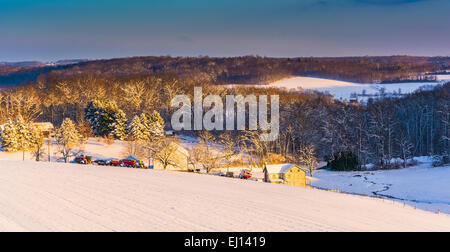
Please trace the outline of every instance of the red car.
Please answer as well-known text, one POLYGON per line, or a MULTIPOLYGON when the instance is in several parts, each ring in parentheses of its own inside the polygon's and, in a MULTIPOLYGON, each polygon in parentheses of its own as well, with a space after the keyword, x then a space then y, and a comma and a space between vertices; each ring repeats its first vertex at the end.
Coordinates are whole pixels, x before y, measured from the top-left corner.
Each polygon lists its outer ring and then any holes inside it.
POLYGON ((247 180, 252 177, 252 175, 251 170, 245 169, 241 171, 240 177, 241 179, 245 179, 247 180))
POLYGON ((119 160, 111 160, 109 164, 112 166, 122 166, 122 162, 119 160))
POLYGON ((128 160, 124 159, 126 160, 121 160, 121 166, 126 167, 136 167, 134 166, 138 163, 137 162, 136 160, 128 160))

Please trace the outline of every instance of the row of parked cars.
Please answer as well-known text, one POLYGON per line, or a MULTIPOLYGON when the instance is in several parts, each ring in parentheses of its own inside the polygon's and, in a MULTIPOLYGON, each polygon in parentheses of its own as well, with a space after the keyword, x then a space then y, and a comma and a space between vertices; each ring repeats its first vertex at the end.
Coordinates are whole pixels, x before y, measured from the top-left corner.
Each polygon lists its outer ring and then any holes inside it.
POLYGON ((94 160, 93 161, 92 156, 83 155, 79 155, 81 156, 77 156, 74 160, 74 163, 83 164, 92 164, 104 166, 118 166, 122 167, 141 168, 149 168, 144 165, 144 163, 134 156, 132 155, 124 159, 117 159, 113 158, 107 159, 100 159, 94 160))

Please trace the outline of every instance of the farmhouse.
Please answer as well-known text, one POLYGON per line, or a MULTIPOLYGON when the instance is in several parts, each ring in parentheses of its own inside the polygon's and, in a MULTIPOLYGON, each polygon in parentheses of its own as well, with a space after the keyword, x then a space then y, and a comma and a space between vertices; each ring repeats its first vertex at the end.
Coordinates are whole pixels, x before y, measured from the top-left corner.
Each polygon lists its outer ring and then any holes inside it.
POLYGON ((301 168, 301 167, 294 164, 276 164, 272 165, 266 165, 264 169, 264 176, 266 181, 272 183, 276 183, 289 185, 301 187, 306 187, 308 183, 309 179, 306 177, 306 173, 305 169, 301 168))

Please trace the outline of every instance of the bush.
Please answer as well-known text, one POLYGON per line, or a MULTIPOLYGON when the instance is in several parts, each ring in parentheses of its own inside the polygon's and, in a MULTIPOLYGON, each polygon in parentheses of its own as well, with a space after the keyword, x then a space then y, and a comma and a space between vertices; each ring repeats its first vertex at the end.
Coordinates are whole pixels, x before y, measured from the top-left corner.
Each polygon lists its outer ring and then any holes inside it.
POLYGON ((340 152, 334 155, 334 158, 330 160, 329 158, 328 163, 328 168, 329 168, 334 171, 357 171, 361 170, 361 166, 360 162, 358 158, 353 152, 349 151, 344 151, 346 152, 340 152))
POLYGON ((444 156, 443 159, 443 163, 446 164, 450 164, 450 156, 446 155, 448 156, 444 156))
POLYGON ((432 163, 433 167, 439 167, 444 166, 448 164, 449 164, 449 156, 435 156, 434 158, 433 156, 433 161, 432 163))

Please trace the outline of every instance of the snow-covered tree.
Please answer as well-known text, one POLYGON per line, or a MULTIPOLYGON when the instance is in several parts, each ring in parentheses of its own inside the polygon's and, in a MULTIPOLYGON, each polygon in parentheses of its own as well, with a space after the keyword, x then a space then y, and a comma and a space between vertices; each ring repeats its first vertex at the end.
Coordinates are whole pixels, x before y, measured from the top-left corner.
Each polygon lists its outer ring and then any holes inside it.
POLYGON ((318 163, 318 161, 315 155, 315 150, 313 146, 311 145, 304 147, 299 150, 299 161, 308 167, 311 177, 312 177, 315 170, 316 170, 316 166, 318 163))
POLYGON ((11 152, 22 151, 23 155, 23 161, 25 158, 25 152, 31 150, 35 152, 34 154, 39 153, 35 160, 39 161, 39 157, 42 156, 42 146, 44 141, 44 137, 42 131, 31 123, 27 123, 20 115, 15 123, 11 120, 6 123, 4 127, 4 131, 2 133, 2 146, 3 150, 11 152))
POLYGON ((103 103, 99 101, 93 101, 88 103, 87 107, 85 109, 85 118, 91 125, 93 131, 96 136, 103 136, 104 134, 103 129, 104 131, 103 120, 103 116, 104 112, 103 103))
MULTIPOLYGON (((145 155, 148 159, 150 164, 152 158, 156 157, 160 151, 160 148, 166 141, 164 129, 164 121, 158 112, 154 111, 153 113, 143 113, 139 116, 135 116, 129 126, 129 133, 131 137, 135 144, 139 143, 142 145, 145 155)), ((167 157, 168 152, 167 151, 159 155, 161 157, 167 157)), ((167 164, 167 160, 165 160, 160 162, 167 164)))
POLYGON ((93 131, 96 136, 106 136, 113 135, 117 139, 121 140, 125 139, 126 135, 126 126, 127 120, 124 111, 119 108, 116 102, 108 102, 94 101, 89 103, 85 110, 85 118, 91 125, 93 131))
POLYGON ((112 103, 107 103, 104 114, 103 115, 103 120, 105 124, 107 133, 113 135, 115 139, 123 140, 126 138, 126 134, 127 120, 126 115, 124 111, 118 108, 117 104, 114 102, 110 102, 112 103))
POLYGON ((158 112, 154 111, 153 113, 143 113, 139 116, 135 116, 129 126, 129 132, 132 137, 135 141, 151 142, 164 137, 165 134, 164 129, 164 121, 158 112))
POLYGON ((139 116, 135 116, 129 125, 128 128, 129 135, 131 136, 132 140, 137 141, 143 141, 145 140, 145 136, 143 133, 145 127, 144 126, 141 120, 141 117, 139 116))
POLYGON ((153 111, 153 113, 147 113, 141 114, 141 120, 144 126, 144 130, 143 132, 147 141, 151 141, 162 137, 165 135, 164 128, 164 121, 163 119, 157 111, 153 111))
POLYGON ((441 138, 444 144, 444 148, 446 145, 446 151, 448 156, 450 157, 450 103, 449 101, 445 101, 440 105, 440 109, 439 112, 441 115, 441 122, 443 130, 441 138))
POLYGON ((70 156, 74 155, 75 153, 74 148, 75 148, 79 145, 79 141, 80 139, 79 134, 73 121, 68 118, 65 118, 60 128, 57 129, 55 133, 56 142, 59 148, 65 162, 67 163, 70 156))
POLYGON ((30 146, 36 161, 40 161, 40 160, 44 153, 44 147, 43 149, 44 139, 44 135, 42 131, 39 127, 33 127, 29 130, 31 131, 31 135, 30 146))
POLYGON ((25 160, 25 152, 31 149, 32 145, 33 137, 31 130, 31 125, 25 122, 25 120, 20 116, 19 116, 15 124, 16 133, 17 139, 16 137, 17 145, 17 149, 18 151, 22 151, 23 155, 23 160, 25 160))
POLYGON ((4 126, 4 130, 3 130, 1 139, 2 141, 2 148, 4 151, 13 152, 18 151, 17 132, 15 123, 13 121, 9 120, 4 126))
POLYGON ((127 135, 127 119, 125 113, 121 110, 119 110, 116 114, 115 120, 111 125, 112 129, 113 127, 112 133, 116 139, 121 140, 125 140, 125 139, 127 135))

